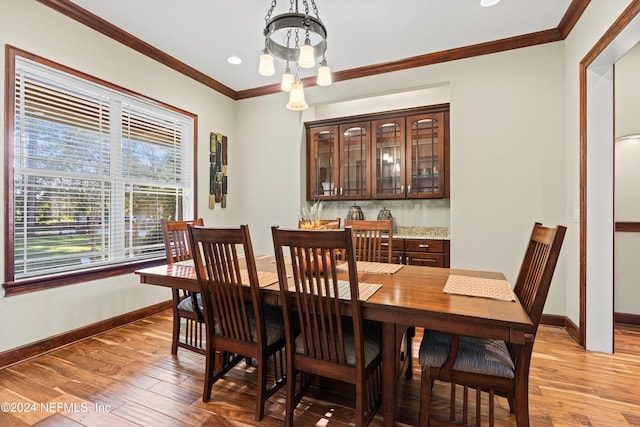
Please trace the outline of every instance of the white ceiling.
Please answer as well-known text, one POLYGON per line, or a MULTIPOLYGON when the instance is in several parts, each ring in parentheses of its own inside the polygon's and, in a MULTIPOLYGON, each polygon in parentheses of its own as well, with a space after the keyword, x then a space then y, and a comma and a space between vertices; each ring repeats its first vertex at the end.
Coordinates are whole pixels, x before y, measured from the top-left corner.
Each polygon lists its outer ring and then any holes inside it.
MULTIPOLYGON (((503 0, 493 7, 482 7, 479 0, 316 0, 319 15, 327 29, 327 62, 334 72, 404 59, 426 54, 557 28, 572 0, 503 0)), ((276 75, 267 78, 258 74, 258 57, 264 45, 263 31, 266 13, 271 4, 270 0, 72 0, 72 2, 192 67, 235 91, 245 90, 278 83, 285 64, 276 59, 276 75), (239 65, 230 65, 226 59, 234 54, 244 61, 239 65)), ((289 2, 280 0, 273 14, 288 12, 289 2)), ((300 74, 305 77, 314 73, 313 71, 300 74)))

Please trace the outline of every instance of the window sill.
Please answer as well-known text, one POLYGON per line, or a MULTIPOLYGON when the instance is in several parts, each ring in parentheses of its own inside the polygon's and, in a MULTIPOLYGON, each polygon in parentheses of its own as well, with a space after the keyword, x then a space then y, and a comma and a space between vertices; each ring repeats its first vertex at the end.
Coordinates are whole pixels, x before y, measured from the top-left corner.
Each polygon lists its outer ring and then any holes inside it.
POLYGON ((53 276, 49 276, 2 283, 5 290, 5 297, 8 296, 16 295, 74 284, 132 273, 139 269, 159 265, 166 263, 166 258, 162 258, 123 265, 112 266, 98 269, 53 276))

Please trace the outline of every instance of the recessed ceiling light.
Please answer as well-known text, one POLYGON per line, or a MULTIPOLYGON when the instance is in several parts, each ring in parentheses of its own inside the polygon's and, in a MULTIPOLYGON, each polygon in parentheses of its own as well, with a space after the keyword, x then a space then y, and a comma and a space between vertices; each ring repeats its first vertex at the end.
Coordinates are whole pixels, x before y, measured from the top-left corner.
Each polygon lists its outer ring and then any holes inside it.
POLYGON ((228 63, 235 65, 241 64, 242 63, 242 59, 236 56, 232 56, 227 59, 228 63))
POLYGON ((490 7, 495 5, 501 0, 480 0, 480 2, 481 6, 486 7, 490 7))

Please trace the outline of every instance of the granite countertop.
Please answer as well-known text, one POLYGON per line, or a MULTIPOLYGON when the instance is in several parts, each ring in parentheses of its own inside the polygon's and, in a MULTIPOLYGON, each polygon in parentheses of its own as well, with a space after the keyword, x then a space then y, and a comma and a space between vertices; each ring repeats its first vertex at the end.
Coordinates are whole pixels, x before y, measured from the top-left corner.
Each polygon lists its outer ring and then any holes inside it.
POLYGON ((417 227, 407 226, 399 226, 394 228, 393 238, 397 238, 416 239, 421 238, 432 239, 449 240, 449 227, 427 227, 421 226, 417 227))

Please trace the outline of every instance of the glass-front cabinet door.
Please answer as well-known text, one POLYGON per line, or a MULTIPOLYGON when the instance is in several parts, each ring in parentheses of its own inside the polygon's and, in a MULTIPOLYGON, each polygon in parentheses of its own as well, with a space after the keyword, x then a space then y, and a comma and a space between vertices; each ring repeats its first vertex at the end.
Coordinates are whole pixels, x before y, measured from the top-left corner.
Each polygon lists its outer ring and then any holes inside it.
POLYGON ((404 198, 406 185, 405 180, 405 117, 382 120, 372 122, 372 134, 373 140, 372 147, 374 150, 373 157, 373 166, 372 197, 378 199, 385 199, 404 198))
POLYGON ((354 123, 340 126, 340 183, 339 198, 359 200, 370 198, 371 194, 370 178, 371 174, 370 157, 370 122, 365 122, 361 123, 354 123))
POLYGON ((339 154, 338 143, 338 126, 327 126, 308 129, 308 145, 309 153, 307 153, 308 164, 307 171, 307 181, 308 185, 307 192, 307 196, 308 200, 329 200, 338 198, 338 190, 339 186, 338 179, 339 154))
POLYGON ((407 198, 444 198, 444 182, 441 178, 444 174, 443 166, 444 152, 444 113, 434 113, 407 117, 407 169, 406 173, 407 185, 407 198))

